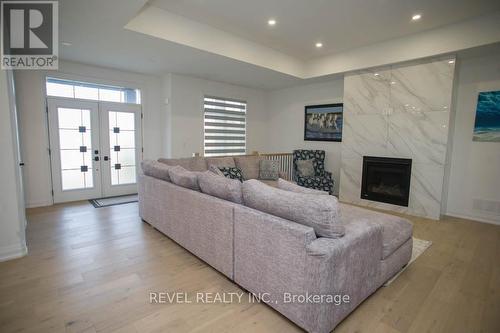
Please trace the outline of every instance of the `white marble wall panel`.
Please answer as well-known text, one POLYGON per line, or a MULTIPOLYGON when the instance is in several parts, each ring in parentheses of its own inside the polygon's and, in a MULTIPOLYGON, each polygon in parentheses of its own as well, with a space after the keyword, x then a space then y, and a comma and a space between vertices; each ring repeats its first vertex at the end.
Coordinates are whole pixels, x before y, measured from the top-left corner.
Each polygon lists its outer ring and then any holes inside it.
POLYGON ((440 215, 441 200, 447 144, 453 81, 454 63, 445 58, 437 61, 421 62, 409 65, 399 65, 388 68, 347 75, 345 79, 344 94, 344 126, 340 186, 340 197, 342 201, 437 219, 440 215), (409 207, 405 207, 360 199, 363 156, 373 156, 411 158, 413 162, 410 189, 409 207))
POLYGON ((396 112, 401 111, 409 107, 413 107, 418 111, 426 112, 435 111, 442 111, 450 107, 453 82, 454 63, 450 64, 447 59, 415 65, 393 67, 391 73, 391 89, 390 93, 391 105, 396 112))
POLYGON ((344 112, 351 114, 385 114, 389 108, 391 71, 386 69, 380 70, 366 71, 358 74, 348 75, 344 78, 344 112))

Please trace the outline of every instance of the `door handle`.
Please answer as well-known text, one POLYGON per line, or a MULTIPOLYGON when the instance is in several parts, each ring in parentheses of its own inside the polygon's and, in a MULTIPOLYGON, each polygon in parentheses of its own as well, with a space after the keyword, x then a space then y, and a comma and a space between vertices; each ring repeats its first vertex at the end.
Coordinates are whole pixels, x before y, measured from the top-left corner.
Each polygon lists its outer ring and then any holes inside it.
POLYGON ((99 156, 95 156, 94 159, 94 161, 99 161, 99 156))
POLYGON ((108 156, 104 156, 104 161, 108 161, 109 159, 109 157, 108 156))

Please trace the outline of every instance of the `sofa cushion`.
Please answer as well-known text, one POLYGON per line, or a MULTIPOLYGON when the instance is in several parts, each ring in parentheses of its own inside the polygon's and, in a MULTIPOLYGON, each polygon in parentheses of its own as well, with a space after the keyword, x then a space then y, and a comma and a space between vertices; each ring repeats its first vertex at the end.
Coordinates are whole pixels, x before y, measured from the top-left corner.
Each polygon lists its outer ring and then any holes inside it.
POLYGON ((220 170, 224 175, 226 177, 231 179, 235 179, 241 181, 239 182, 243 182, 243 177, 242 173, 240 169, 236 167, 221 167, 220 170))
POLYGON ((292 192, 309 194, 324 195, 329 195, 329 193, 325 191, 317 190, 303 187, 296 184, 292 182, 279 178, 277 182, 277 187, 283 190, 291 191, 292 192))
POLYGON ((265 159, 260 161, 259 170, 259 179, 270 180, 278 180, 279 176, 279 170, 280 162, 277 160, 267 160, 265 159))
POLYGON ((314 160, 310 159, 306 160, 297 160, 296 162, 298 175, 302 177, 311 177, 315 175, 314 166, 314 160))
POLYGON ((242 199, 241 182, 237 180, 226 178, 226 177, 217 175, 210 171, 200 172, 198 175, 198 184, 202 192, 219 198, 237 203, 242 205, 242 199))
POLYGON ((180 166, 174 166, 169 169, 169 173, 172 183, 187 188, 200 191, 199 188, 197 176, 199 172, 189 171, 180 166))
POLYGON ((234 157, 234 161, 237 168, 241 170, 244 180, 255 179, 259 178, 259 174, 260 162, 263 158, 256 155, 252 156, 244 156, 234 157))
POLYGON ((145 175, 164 180, 169 181, 171 181, 169 174, 169 169, 172 167, 163 163, 157 162, 159 161, 149 160, 143 160, 141 163, 141 167, 145 175))
POLYGON ((236 167, 233 157, 208 157, 206 158, 205 159, 208 166, 209 166, 213 165, 219 168, 226 167, 236 167))
POLYGON ((361 223, 366 222, 379 224, 382 228, 382 250, 381 259, 385 259, 389 256, 409 239, 412 237, 412 232, 413 226, 408 220, 394 215, 386 214, 346 204, 340 204, 340 209, 343 221, 345 224, 352 223, 361 223))
POLYGON ((206 160, 204 158, 200 157, 194 157, 192 158, 188 158, 168 159, 162 158, 158 159, 159 162, 172 166, 180 166, 187 170, 192 171, 205 171, 208 169, 206 160))
POLYGON ((311 227, 313 228, 318 236, 333 238, 338 238, 344 236, 344 227, 340 218, 339 205, 337 199, 333 196, 314 195, 291 192, 271 187, 257 180, 249 180, 244 182, 242 186, 243 200, 245 205, 252 208, 311 227))

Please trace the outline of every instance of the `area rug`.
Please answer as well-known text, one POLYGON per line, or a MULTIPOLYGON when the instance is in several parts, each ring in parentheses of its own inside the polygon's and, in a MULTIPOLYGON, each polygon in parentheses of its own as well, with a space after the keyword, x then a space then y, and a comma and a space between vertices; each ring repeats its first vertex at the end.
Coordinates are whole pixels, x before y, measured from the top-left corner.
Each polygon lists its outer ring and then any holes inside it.
POLYGON ((412 255, 410 260, 408 264, 404 267, 394 276, 384 284, 385 287, 390 285, 393 281, 397 279, 400 274, 409 266, 422 254, 432 245, 431 241, 424 240, 416 238, 413 237, 413 244, 412 255))
POLYGON ((99 208, 117 205, 126 204, 136 202, 138 201, 138 197, 137 193, 132 195, 128 195, 112 197, 96 199, 92 199, 88 201, 96 208, 99 208))

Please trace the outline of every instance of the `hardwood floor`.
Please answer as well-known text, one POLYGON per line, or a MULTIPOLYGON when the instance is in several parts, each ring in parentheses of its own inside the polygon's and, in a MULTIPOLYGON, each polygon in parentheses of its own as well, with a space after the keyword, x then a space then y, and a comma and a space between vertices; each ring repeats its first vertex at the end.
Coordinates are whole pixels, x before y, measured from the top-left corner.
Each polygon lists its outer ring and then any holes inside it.
MULTIPOLYGON (((29 255, 20 259, 0 263, 0 332, 274 332, 288 332, 301 331, 298 327, 264 304, 244 302, 228 304, 149 304, 149 293, 162 291, 203 292, 242 292, 238 286, 138 218, 137 203, 97 209, 85 202, 28 210, 29 223, 27 232, 29 255)), ((433 241, 433 245, 394 282, 389 287, 381 288, 339 325, 336 332, 500 332, 500 227, 471 221, 448 218, 439 222, 410 217, 414 224, 414 237, 433 241)))

